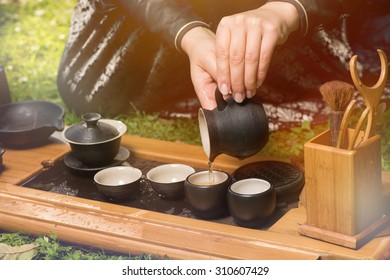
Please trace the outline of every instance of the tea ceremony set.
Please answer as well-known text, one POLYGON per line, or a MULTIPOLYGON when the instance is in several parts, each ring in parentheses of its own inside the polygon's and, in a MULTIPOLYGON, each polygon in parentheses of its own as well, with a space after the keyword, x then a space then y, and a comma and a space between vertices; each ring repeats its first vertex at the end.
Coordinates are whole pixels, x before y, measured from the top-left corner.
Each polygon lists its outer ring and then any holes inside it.
POLYGON ((329 128, 304 144, 303 166, 299 166, 288 160, 263 157, 259 153, 270 140, 268 117, 262 105, 249 99, 240 104, 231 99, 225 99, 217 88, 215 94, 217 108, 210 110, 199 108, 198 118, 202 146, 144 138, 127 134, 127 126, 119 120, 107 119, 95 112, 87 112, 82 115, 82 121, 69 126, 64 125, 64 108, 47 101, 6 102, 0 106, 0 211, 0 229, 7 231, 18 231, 34 235, 54 233, 63 241, 118 252, 136 254, 147 253, 172 259, 313 259, 390 259, 390 173, 382 171, 381 152, 381 139, 376 130, 377 123, 387 106, 381 100, 388 77, 388 62, 385 52, 377 50, 381 65, 381 73, 375 85, 367 87, 358 74, 356 54, 350 61, 350 71, 353 84, 333 80, 321 86, 320 91, 329 109, 329 128), (363 97, 364 109, 352 122, 357 111, 356 91, 363 97))

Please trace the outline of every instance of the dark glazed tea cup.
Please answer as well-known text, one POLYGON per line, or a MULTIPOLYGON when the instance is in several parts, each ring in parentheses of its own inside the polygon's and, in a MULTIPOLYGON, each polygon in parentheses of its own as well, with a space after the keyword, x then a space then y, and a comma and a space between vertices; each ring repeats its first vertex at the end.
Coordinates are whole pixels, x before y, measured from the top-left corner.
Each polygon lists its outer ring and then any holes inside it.
POLYGON ((231 98, 225 100, 217 88, 215 93, 215 97, 217 102, 217 108, 211 110, 199 109, 198 116, 200 132, 203 148, 211 163, 218 155, 223 153, 241 159, 249 157, 260 151, 268 141, 269 135, 268 118, 261 103, 256 103, 249 99, 245 99, 242 103, 237 103, 231 98))
POLYGON ((184 183, 187 176, 195 172, 195 169, 190 166, 183 164, 176 164, 165 164, 157 166, 153 168, 147 172, 146 177, 150 183, 155 192, 162 196, 165 200, 178 200, 184 198, 184 183))
POLYGON ((199 171, 188 176, 185 182, 185 197, 193 213, 197 216, 204 219, 215 219, 229 214, 228 212, 226 196, 228 188, 232 182, 231 176, 227 173, 222 171, 213 171, 212 179, 212 183, 210 183, 209 171, 199 171))
POLYGON ((129 166, 116 166, 101 170, 94 175, 94 181, 97 186, 98 190, 106 196, 119 201, 123 201, 127 200, 134 199, 135 195, 140 191, 140 184, 142 176, 142 172, 140 169, 129 166))
POLYGON ((276 193, 274 187, 267 181, 256 178, 250 178, 237 181, 229 187, 227 197, 228 205, 231 214, 236 223, 241 226, 252 228, 256 228, 260 227, 270 218, 274 211, 276 206, 276 193))

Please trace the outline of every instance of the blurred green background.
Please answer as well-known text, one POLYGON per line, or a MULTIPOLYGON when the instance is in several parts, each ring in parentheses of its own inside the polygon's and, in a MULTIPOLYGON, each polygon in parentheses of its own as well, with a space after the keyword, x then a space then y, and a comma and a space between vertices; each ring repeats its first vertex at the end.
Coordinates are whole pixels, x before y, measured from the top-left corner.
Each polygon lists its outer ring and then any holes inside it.
MULTIPOLYGON (((13 102, 25 100, 47 100, 64 105, 57 90, 56 83, 57 72, 63 49, 67 38, 70 20, 76 0, 59 1, 49 0, 0 0, 0 67, 4 68, 7 78, 13 102)), ((172 141, 181 141, 193 144, 200 144, 197 124, 191 119, 183 119, 169 120, 159 118, 157 114, 146 114, 140 111, 136 111, 131 115, 118 117, 128 125, 128 134, 136 134, 146 137, 157 138, 172 141)), ((80 120, 71 112, 67 111, 65 118, 67 125, 80 120)))
MULTIPOLYGON (((63 49, 67 38, 70 20, 75 5, 77 0, 58 1, 48 0, 0 0, 0 65, 5 69, 13 102, 24 100, 47 100, 64 105, 57 90, 56 83, 57 72, 63 49)), ((171 141, 178 141, 196 145, 200 145, 200 136, 196 119, 181 118, 173 119, 160 118, 158 114, 148 114, 137 110, 130 115, 116 117, 126 123, 129 134, 171 141)), ((310 124, 306 123, 299 127, 272 133, 270 143, 262 150, 263 155, 287 158, 293 156, 298 156, 302 154, 303 143, 325 128, 321 127, 311 128, 310 124)), ((67 125, 80 120, 71 112, 67 111, 65 118, 67 125)))
MULTIPOLYGON (((68 33, 70 19, 77 0, 56 1, 52 0, 0 0, 0 67, 4 68, 7 76, 13 102, 24 100, 49 100, 63 105, 56 86, 56 77, 59 64, 68 33)), ((197 120, 184 118, 172 119, 160 118, 158 114, 148 114, 137 110, 130 115, 116 117, 125 122, 128 128, 128 134, 171 141, 178 141, 196 145, 200 145, 200 138, 197 120)), ((269 142, 260 153, 266 156, 287 158, 298 157, 302 158, 303 144, 314 136, 327 128, 327 124, 314 126, 309 123, 303 123, 301 127, 279 130, 271 133, 269 142)), ((390 109, 383 114, 381 121, 382 149, 383 169, 390 172, 390 129, 390 109)), ((65 118, 66 124, 71 124, 80 120, 71 112, 67 111, 65 118)))

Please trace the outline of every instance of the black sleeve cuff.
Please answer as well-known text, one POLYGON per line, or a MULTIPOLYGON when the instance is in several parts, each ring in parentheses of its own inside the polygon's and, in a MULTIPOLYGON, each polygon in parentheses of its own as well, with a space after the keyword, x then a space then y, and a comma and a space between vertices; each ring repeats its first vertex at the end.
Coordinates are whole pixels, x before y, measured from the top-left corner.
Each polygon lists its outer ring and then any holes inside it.
POLYGON ((300 21, 300 33, 302 37, 306 36, 308 32, 309 26, 308 20, 308 16, 304 6, 303 7, 302 3, 297 0, 268 0, 268 2, 284 2, 292 4, 297 10, 299 15, 300 21))
POLYGON ((210 28, 210 27, 207 23, 200 21, 193 21, 186 24, 179 29, 175 37, 174 44, 176 49, 181 53, 183 53, 183 51, 181 47, 181 42, 185 34, 190 30, 196 27, 201 27, 210 28))

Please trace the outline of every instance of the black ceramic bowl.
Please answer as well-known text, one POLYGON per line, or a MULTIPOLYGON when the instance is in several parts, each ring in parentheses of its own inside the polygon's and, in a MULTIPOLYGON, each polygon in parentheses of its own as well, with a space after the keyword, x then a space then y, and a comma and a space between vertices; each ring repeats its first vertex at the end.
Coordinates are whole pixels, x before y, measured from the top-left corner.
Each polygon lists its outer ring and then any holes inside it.
POLYGON ((52 133, 56 131, 62 131, 64 128, 64 122, 63 120, 65 113, 64 109, 60 106, 52 102, 35 100, 36 101, 23 101, 5 104, 0 106, 0 142, 2 146, 14 148, 27 148, 44 144, 52 133))
POLYGON ((168 200, 176 200, 184 198, 184 182, 188 175, 195 172, 194 168, 190 166, 182 164, 164 164, 153 168, 147 173, 146 177, 150 183, 153 189, 165 199, 168 200))
POLYGON ((227 199, 230 212, 233 218, 238 225, 251 228, 259 228, 271 217, 274 212, 276 205, 276 193, 274 187, 267 181, 256 178, 249 178, 234 182, 228 189, 227 199))
POLYGON ((219 218, 228 214, 227 202, 226 197, 228 188, 232 181, 231 177, 228 173, 221 171, 213 171, 212 180, 212 184, 210 184, 209 171, 199 171, 188 176, 185 182, 185 197, 193 213, 197 216, 204 219, 214 219, 219 218))
POLYGON ((140 184, 142 173, 139 169, 129 166, 117 166, 104 169, 98 172, 94 176, 94 181, 97 186, 98 190, 106 196, 114 199, 119 201, 129 200, 133 199, 135 195, 139 192, 140 188, 140 184))
POLYGON ((73 154, 83 163, 87 166, 92 167, 98 167, 108 165, 115 157, 118 152, 120 147, 121 139, 118 137, 109 141, 94 143, 86 144, 73 142, 69 142, 73 154))
POLYGON ((100 115, 95 113, 88 113, 83 115, 85 122, 72 125, 64 131, 63 136, 65 140, 69 143, 73 154, 77 159, 85 165, 91 167, 98 167, 105 166, 111 163, 119 151, 122 136, 126 132, 127 128, 125 124, 119 121, 106 119, 100 119, 100 115))

